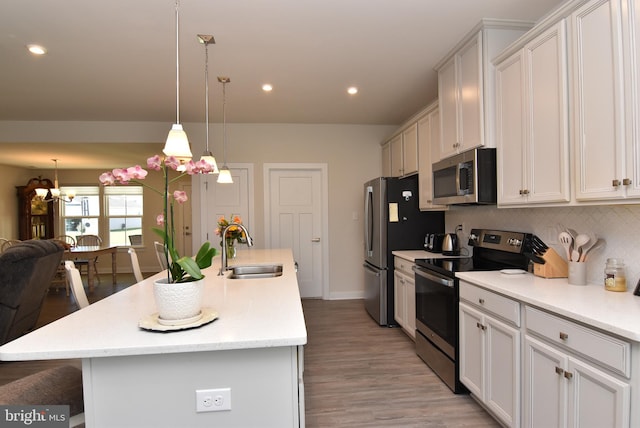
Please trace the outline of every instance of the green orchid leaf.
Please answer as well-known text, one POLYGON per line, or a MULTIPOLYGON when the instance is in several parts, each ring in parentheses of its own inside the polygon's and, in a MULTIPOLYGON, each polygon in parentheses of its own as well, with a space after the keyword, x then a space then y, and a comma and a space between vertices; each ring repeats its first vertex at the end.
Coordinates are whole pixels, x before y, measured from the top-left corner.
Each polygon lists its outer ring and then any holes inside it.
POLYGON ((210 247, 210 243, 207 241, 201 246, 195 258, 195 260, 200 269, 203 269, 211 266, 213 257, 215 257, 216 253, 216 249, 210 247))
POLYGON ((201 272, 199 267, 195 260, 190 257, 185 256, 179 259, 178 259, 176 263, 189 275, 195 280, 198 280, 204 278, 204 276, 201 272))

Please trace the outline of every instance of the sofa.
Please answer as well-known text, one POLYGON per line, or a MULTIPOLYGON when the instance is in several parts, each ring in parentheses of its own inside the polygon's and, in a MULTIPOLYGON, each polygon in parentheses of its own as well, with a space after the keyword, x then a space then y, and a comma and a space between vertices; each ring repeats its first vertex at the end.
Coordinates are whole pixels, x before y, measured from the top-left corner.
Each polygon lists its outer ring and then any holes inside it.
POLYGON ((23 335, 35 327, 44 301, 45 296, 62 260, 64 249, 59 242, 52 240, 28 240, 10 247, 0 255, 0 345, 23 335))

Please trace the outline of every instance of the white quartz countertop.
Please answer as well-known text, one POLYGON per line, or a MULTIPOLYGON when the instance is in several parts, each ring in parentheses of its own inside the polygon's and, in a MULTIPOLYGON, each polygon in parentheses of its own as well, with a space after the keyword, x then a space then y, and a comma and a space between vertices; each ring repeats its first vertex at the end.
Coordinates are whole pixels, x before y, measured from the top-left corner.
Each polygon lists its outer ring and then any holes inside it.
POLYGON ((45 326, 0 347, 0 360, 34 360, 74 358, 85 358, 226 350, 303 345, 307 343, 307 336, 292 252, 284 249, 267 250, 255 249, 239 249, 237 258, 230 260, 229 265, 283 263, 283 275, 275 278, 253 279, 227 279, 229 272, 223 277, 217 276, 220 266, 220 258, 216 257, 212 266, 206 270, 203 306, 213 308, 218 314, 218 319, 211 323, 195 329, 163 333, 143 330, 138 327, 139 320, 156 311, 152 290, 154 280, 166 274, 160 273, 45 326))
POLYGON ((440 253, 436 253, 423 250, 396 250, 391 252, 392 254, 399 257, 409 261, 413 262, 417 259, 440 258, 470 257, 468 255, 452 256, 447 256, 440 253))
MULTIPOLYGON (((530 273, 515 275, 504 274, 497 271, 474 271, 455 274, 460 279, 531 305, 547 310, 576 321, 583 323, 640 343, 640 296, 633 295, 631 290, 626 292, 616 292, 606 291, 603 285, 592 284, 584 286, 568 284, 567 278, 555 279, 547 279, 536 276, 530 273)), ((461 282, 460 287, 466 286, 461 282)))

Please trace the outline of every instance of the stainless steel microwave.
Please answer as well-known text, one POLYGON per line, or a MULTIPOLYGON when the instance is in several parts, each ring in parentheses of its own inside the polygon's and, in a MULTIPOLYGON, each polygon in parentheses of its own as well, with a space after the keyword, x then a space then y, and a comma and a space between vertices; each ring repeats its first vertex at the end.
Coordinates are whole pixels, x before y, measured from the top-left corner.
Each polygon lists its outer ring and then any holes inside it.
POLYGON ((497 200, 496 161, 496 150, 492 148, 476 148, 450 157, 433 164, 433 200, 435 204, 443 205, 466 204, 495 204, 497 200))

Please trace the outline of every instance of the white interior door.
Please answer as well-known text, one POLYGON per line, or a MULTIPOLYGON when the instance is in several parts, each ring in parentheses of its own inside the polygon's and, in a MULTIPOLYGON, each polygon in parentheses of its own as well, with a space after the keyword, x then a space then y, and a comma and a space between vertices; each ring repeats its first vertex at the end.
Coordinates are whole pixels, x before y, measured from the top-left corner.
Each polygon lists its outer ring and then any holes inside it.
POLYGON ((211 175, 204 178, 206 184, 202 188, 203 194, 201 198, 201 212, 203 241, 209 241, 213 247, 220 251, 220 239, 215 233, 218 219, 223 216, 229 220, 233 214, 241 217, 243 223, 251 234, 253 227, 253 187, 253 168, 251 164, 234 165, 228 164, 233 180, 232 184, 217 184, 217 175, 211 175))
POLYGON ((293 164, 289 165, 265 165, 265 233, 267 244, 269 248, 291 248, 298 267, 298 281, 301 297, 323 297, 323 291, 327 289, 325 282, 328 270, 327 261, 327 251, 328 247, 326 222, 327 212, 327 192, 326 165, 306 165, 293 164))

